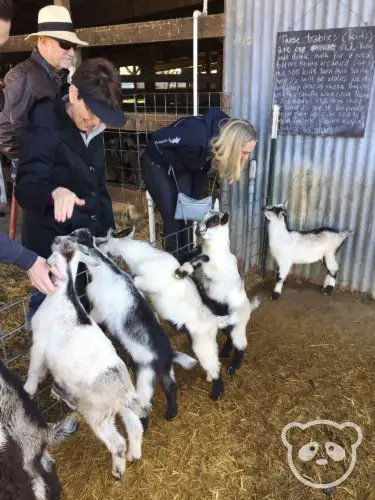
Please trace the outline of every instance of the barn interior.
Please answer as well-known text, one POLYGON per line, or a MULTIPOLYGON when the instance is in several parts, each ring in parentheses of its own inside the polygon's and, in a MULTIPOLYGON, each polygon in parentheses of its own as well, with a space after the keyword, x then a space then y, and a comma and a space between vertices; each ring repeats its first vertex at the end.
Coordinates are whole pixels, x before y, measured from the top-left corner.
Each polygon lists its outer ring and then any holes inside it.
MULTIPOLYGON (((140 167, 140 156, 153 131, 193 112, 193 13, 195 9, 202 10, 202 2, 194 0, 163 0, 158 2, 129 0, 123 1, 91 2, 87 0, 61 0, 54 3, 69 8, 78 34, 84 40, 89 42, 89 47, 80 49, 77 54, 77 63, 89 57, 105 57, 114 63, 121 75, 123 98, 123 109, 127 116, 127 121, 123 130, 106 129, 105 136, 107 175, 110 193, 114 203, 134 203, 145 211, 146 203, 140 167)), ((198 112, 202 114, 210 107, 219 107, 229 111, 229 100, 222 95, 224 17, 224 0, 208 0, 208 16, 200 17, 198 37, 198 112)), ((4 76, 11 67, 28 57, 32 46, 24 40, 24 35, 37 30, 37 17, 39 9, 51 3, 47 1, 17 0, 11 40, 5 45, 0 61, 0 77, 4 76)), ((10 191, 9 175, 5 171, 10 191)))
MULTIPOLYGON (((168 423, 163 416, 165 404, 161 388, 157 386, 149 429, 145 437, 141 462, 129 463, 123 481, 115 481, 111 475, 109 453, 81 418, 81 428, 74 436, 51 451, 64 492, 64 500, 233 500, 374 499, 375 399, 371 389, 375 382, 375 311, 372 300, 364 294, 354 294, 338 290, 329 298, 323 295, 317 285, 300 281, 287 284, 280 303, 269 300, 275 282, 250 273, 244 278, 248 297, 261 296, 261 306, 253 315, 247 329, 248 349, 241 371, 233 377, 227 373, 228 362, 223 360, 223 369, 226 392, 221 400, 214 402, 209 398, 209 385, 201 368, 188 372, 176 367, 180 416, 168 423), (287 461, 287 450, 280 437, 286 422, 307 422, 320 417, 339 422, 355 422, 365 431, 355 469, 347 481, 335 489, 317 490, 302 484, 293 476, 287 461)), ((155 129, 193 112, 193 10, 202 8, 202 0, 55 0, 55 4, 65 5, 70 9, 80 37, 90 41, 90 47, 80 50, 80 58, 103 56, 109 59, 120 69, 123 89, 123 107, 128 119, 123 130, 107 130, 105 134, 107 177, 116 215, 117 229, 127 228, 132 221, 124 205, 138 203, 143 210, 147 208, 139 166, 139 158, 145 143, 155 129)), ((31 287, 26 273, 12 266, 0 265, 0 358, 24 381, 29 363, 30 336, 24 327, 31 287)), ((230 97, 223 92, 224 0, 208 0, 208 16, 199 19, 198 63, 199 113, 214 105, 230 112, 230 97)), ((16 0, 16 14, 12 27, 12 38, 2 50, 0 61, 0 76, 27 57, 32 47, 24 43, 24 35, 36 30, 38 9, 54 1, 16 0)), ((69 413, 69 407, 51 399, 49 378, 37 395, 37 403, 50 423, 69 413)), ((191 354, 188 338, 163 321, 175 349, 191 354)), ((137 237, 147 240, 149 236, 147 216, 137 225, 137 237)), ((351 437, 331 428, 331 441, 349 444, 351 437)), ((311 477, 321 479, 319 466, 313 464, 299 470, 311 477)), ((302 432, 293 437, 294 453, 309 440, 302 432)), ((0 218, 0 229, 8 233, 9 218, 0 218)), ((331 470, 340 475, 343 465, 336 461, 331 470)), ((318 441, 323 433, 319 430, 310 438, 318 441)), ((226 338, 220 334, 217 340, 222 347, 226 338)), ((128 362, 127 356, 116 346, 119 353, 128 362)))

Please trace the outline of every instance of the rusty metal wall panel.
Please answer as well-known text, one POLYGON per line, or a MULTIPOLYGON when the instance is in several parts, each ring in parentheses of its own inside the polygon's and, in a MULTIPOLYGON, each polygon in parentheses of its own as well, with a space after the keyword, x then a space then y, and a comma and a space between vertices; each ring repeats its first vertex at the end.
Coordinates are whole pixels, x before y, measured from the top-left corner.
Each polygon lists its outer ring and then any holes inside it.
MULTIPOLYGON (((226 0, 226 22, 224 90, 232 95, 232 115, 248 119, 254 124, 259 135, 259 141, 256 153, 257 169, 254 200, 250 199, 255 189, 248 189, 249 175, 245 172, 239 185, 223 188, 223 201, 228 203, 232 216, 232 243, 235 251, 247 268, 259 264, 261 226, 265 224, 261 209, 265 197, 269 156, 276 35, 278 31, 339 28, 371 25, 375 25, 375 1, 369 0, 226 0), (252 227, 245 221, 248 213, 253 213, 252 227)), ((338 280, 340 285, 353 291, 368 292, 375 298, 375 93, 373 84, 365 135, 362 139, 332 138, 297 136, 279 136, 278 140, 275 170, 275 180, 272 198, 276 204, 289 199, 290 223, 293 228, 306 230, 321 226, 331 225, 339 229, 351 228, 356 231, 355 236, 348 240, 339 253, 340 269, 338 280)), ((296 266, 296 274, 311 279, 321 281, 325 271, 317 264, 309 266, 296 266)), ((270 259, 267 267, 274 267, 270 259)))

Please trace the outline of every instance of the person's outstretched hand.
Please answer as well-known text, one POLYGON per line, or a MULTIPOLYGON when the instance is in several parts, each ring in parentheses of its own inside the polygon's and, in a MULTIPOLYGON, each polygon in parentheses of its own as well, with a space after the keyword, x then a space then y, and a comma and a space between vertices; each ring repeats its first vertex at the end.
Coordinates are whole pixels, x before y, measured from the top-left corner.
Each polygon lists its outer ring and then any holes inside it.
POLYGON ((54 216, 56 221, 59 222, 64 223, 66 220, 71 219, 75 205, 81 206, 85 206, 85 201, 77 197, 75 193, 66 188, 62 187, 57 187, 52 193, 52 197, 54 201, 54 216))
POLYGON ((52 281, 49 275, 50 272, 60 280, 64 280, 64 277, 56 267, 48 265, 46 260, 42 257, 38 257, 31 268, 27 272, 29 278, 32 285, 36 288, 41 292, 47 295, 53 294, 58 288, 52 281))

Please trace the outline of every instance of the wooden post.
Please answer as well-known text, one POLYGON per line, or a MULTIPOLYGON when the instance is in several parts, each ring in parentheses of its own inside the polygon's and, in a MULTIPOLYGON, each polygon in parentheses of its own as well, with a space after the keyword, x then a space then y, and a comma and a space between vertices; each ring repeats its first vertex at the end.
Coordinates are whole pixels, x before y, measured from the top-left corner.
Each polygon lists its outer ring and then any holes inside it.
POLYGON ((70 0, 54 0, 54 5, 58 6, 62 6, 66 8, 71 12, 70 5, 70 0))

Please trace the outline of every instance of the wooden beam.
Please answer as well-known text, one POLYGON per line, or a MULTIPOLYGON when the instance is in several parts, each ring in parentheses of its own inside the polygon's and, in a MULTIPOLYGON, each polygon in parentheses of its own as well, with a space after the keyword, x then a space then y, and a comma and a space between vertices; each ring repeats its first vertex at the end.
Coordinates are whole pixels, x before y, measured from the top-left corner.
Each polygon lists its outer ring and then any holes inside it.
MULTIPOLYGON (((85 27, 116 24, 126 22, 135 22, 144 21, 152 19, 150 16, 154 16, 153 19, 164 19, 166 13, 172 12, 172 16, 167 17, 182 17, 190 14, 178 14, 182 9, 192 14, 195 8, 202 10, 202 0, 160 0, 156 1, 144 0, 119 0, 91 1, 91 5, 87 0, 80 1, 72 0, 73 8, 73 19, 77 26, 85 27), (178 11, 174 15, 173 11, 178 11)), ((208 11, 211 12, 211 8, 212 0, 208 1, 208 11)))
MULTIPOLYGON (((89 43, 91 47, 96 46, 106 46, 117 45, 150 43, 171 41, 186 40, 192 39, 193 31, 193 22, 192 18, 181 18, 167 20, 125 24, 101 27, 78 29, 76 31, 78 37, 89 43)), ((199 20, 199 38, 223 38, 225 31, 225 18, 224 14, 216 14, 202 17, 199 20)), ((33 47, 32 43, 25 41, 25 35, 18 35, 16 36, 11 36, 8 41, 2 48, 2 52, 19 52, 30 51, 33 47)))
POLYGON ((127 120, 125 126, 122 128, 127 131, 153 132, 158 129, 164 127, 185 116, 185 114, 179 114, 171 113, 173 114, 157 113, 152 114, 142 113, 125 113, 127 120))
POLYGON ((70 4, 70 0, 54 0, 54 5, 58 6, 62 6, 66 8, 70 11, 71 11, 70 4))

